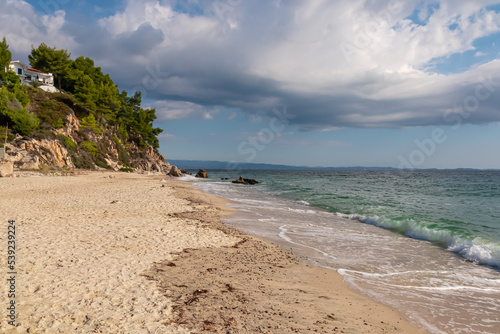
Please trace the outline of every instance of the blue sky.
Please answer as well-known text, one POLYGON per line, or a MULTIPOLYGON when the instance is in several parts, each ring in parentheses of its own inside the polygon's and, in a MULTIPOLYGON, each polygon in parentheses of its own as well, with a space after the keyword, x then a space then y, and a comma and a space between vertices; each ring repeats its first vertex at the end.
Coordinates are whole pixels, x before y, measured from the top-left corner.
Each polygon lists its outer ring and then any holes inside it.
POLYGON ((500 168, 500 1, 456 1, 290 0, 232 0, 138 1, 0 0, 0 36, 6 36, 14 58, 26 61, 31 47, 42 42, 69 50, 73 56, 89 56, 123 89, 143 92, 145 106, 157 108, 157 125, 165 130, 160 139, 160 151, 168 159, 214 160, 320 166, 378 166, 428 168, 500 168))

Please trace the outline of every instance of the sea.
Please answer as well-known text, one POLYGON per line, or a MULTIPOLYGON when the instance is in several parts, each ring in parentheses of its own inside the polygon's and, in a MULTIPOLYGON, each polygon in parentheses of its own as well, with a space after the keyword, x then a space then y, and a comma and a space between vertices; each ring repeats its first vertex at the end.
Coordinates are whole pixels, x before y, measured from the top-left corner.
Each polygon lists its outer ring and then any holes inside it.
POLYGON ((209 178, 203 180, 185 177, 205 192, 231 200, 231 206, 240 210, 225 221, 227 225, 274 242, 293 252, 301 259, 310 263, 335 270, 344 277, 344 282, 352 289, 401 312, 408 320, 432 333, 500 333, 500 171, 338 171, 249 170, 243 171, 208 170, 209 178), (257 185, 247 186, 233 183, 240 175, 261 182, 257 185))

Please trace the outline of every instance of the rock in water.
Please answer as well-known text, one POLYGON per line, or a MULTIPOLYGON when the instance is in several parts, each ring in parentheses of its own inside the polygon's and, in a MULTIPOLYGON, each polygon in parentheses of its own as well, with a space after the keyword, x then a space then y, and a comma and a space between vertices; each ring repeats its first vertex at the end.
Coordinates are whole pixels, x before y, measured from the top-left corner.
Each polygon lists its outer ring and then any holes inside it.
POLYGON ((240 176, 240 178, 234 181, 232 181, 232 183, 239 184, 243 184, 245 183, 244 180, 242 176, 240 176))
POLYGON ((207 173, 204 169, 200 169, 196 175, 195 176, 195 177, 200 178, 208 178, 208 174, 207 173))
POLYGON ((241 177, 237 180, 231 182, 233 183, 240 184, 250 185, 254 185, 259 183, 259 182, 253 179, 247 179, 240 176, 241 177))
POLYGON ((191 175, 193 174, 189 172, 184 169, 180 169, 180 172, 184 175, 191 175))
POLYGON ((172 166, 170 170, 169 175, 176 177, 182 177, 183 175, 179 169, 175 166, 172 166))
POLYGON ((247 184, 254 185, 260 183, 254 179, 244 179, 246 185, 247 184))

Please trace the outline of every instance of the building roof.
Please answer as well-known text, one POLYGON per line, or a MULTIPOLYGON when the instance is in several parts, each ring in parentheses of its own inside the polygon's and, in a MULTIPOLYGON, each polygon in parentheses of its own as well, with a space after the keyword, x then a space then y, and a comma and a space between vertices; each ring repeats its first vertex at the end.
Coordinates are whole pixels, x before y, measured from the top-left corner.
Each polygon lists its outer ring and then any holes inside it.
POLYGON ((27 70, 36 72, 48 75, 50 75, 50 73, 48 73, 32 68, 27 68, 27 70))

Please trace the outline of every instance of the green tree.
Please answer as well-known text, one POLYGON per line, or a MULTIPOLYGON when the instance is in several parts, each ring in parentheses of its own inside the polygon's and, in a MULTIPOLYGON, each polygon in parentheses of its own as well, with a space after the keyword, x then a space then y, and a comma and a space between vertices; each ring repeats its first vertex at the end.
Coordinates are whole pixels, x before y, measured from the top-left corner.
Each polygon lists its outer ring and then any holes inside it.
POLYGON ((121 103, 120 107, 116 113, 116 116, 115 116, 117 124, 121 127, 125 127, 126 131, 129 132, 134 126, 134 113, 138 113, 140 109, 141 99, 141 92, 136 92, 133 97, 128 97, 128 93, 126 91, 122 91, 119 96, 121 103))
POLYGON ((156 109, 145 109, 141 108, 142 97, 140 91, 129 97, 126 91, 122 91, 119 96, 122 101, 121 105, 116 114, 116 121, 119 126, 119 129, 125 128, 128 133, 130 139, 134 140, 138 145, 143 146, 150 145, 156 149, 160 146, 157 137, 163 130, 160 128, 154 128, 153 123, 156 118, 156 109))
POLYGON ((6 41, 6 37, 2 37, 4 38, 0 44, 0 81, 4 81, 6 78, 6 72, 8 72, 9 63, 10 63, 12 59, 12 55, 10 51, 9 50, 9 46, 6 41))
POLYGON ((118 90, 116 84, 115 86, 112 81, 110 82, 101 82, 97 90, 97 98, 96 105, 99 112, 107 118, 112 114, 116 113, 116 112, 120 107, 120 102, 118 90))
POLYGON ((75 89, 74 97, 78 102, 91 109, 95 109, 95 103, 97 92, 96 88, 93 81, 89 76, 82 73, 78 79, 76 80, 74 89, 75 89))
POLYGON ((95 115, 90 114, 89 116, 83 118, 81 122, 81 128, 84 129, 90 129, 99 136, 101 134, 101 130, 94 116, 95 115))
POLYGON ((9 50, 9 45, 8 45, 5 37, 3 37, 3 39, 1 43, 0 44, 0 66, 1 72, 7 72, 9 64, 10 63, 12 59, 12 55, 10 51, 9 50))
POLYGON ((143 109, 141 108, 138 113, 135 113, 135 128, 131 129, 138 134, 140 139, 140 145, 145 147, 147 143, 156 149, 159 148, 159 142, 157 138, 158 135, 164 131, 160 128, 154 128, 153 125, 154 120, 157 118, 155 109, 143 109))
POLYGON ((61 82, 64 77, 67 76, 72 61, 70 58, 70 53, 66 50, 62 49, 58 50, 54 47, 48 47, 45 43, 41 43, 36 50, 32 45, 32 50, 30 55, 28 56, 31 66, 39 70, 52 73, 58 81, 60 91, 61 89, 61 82))
POLYGON ((99 151, 97 148, 95 143, 91 141, 84 141, 82 144, 82 148, 92 155, 94 157, 96 157, 99 151))
POLYGON ((118 89, 111 79, 108 74, 104 75, 100 67, 95 67, 94 61, 90 58, 81 56, 75 59, 72 63, 65 79, 63 87, 69 92, 75 95, 78 101, 94 112, 98 122, 103 125, 108 121, 116 122, 116 113, 120 109, 121 101, 118 89))
POLYGON ((3 77, 4 85, 10 93, 14 94, 17 100, 17 101, 21 103, 25 108, 30 101, 25 89, 21 84, 20 80, 18 75, 12 71, 8 71, 7 73, 4 73, 3 77))
POLYGON ((69 92, 75 94, 75 85, 79 78, 87 74, 94 82, 94 70, 93 72, 94 63, 92 59, 80 56, 76 60, 72 61, 67 74, 64 80, 63 87, 69 92))
POLYGON ((14 131, 24 136, 30 134, 39 124, 39 120, 34 114, 26 110, 26 105, 19 101, 16 95, 23 97, 23 94, 15 94, 4 87, 0 89, 0 123, 2 124, 11 123, 14 131))

